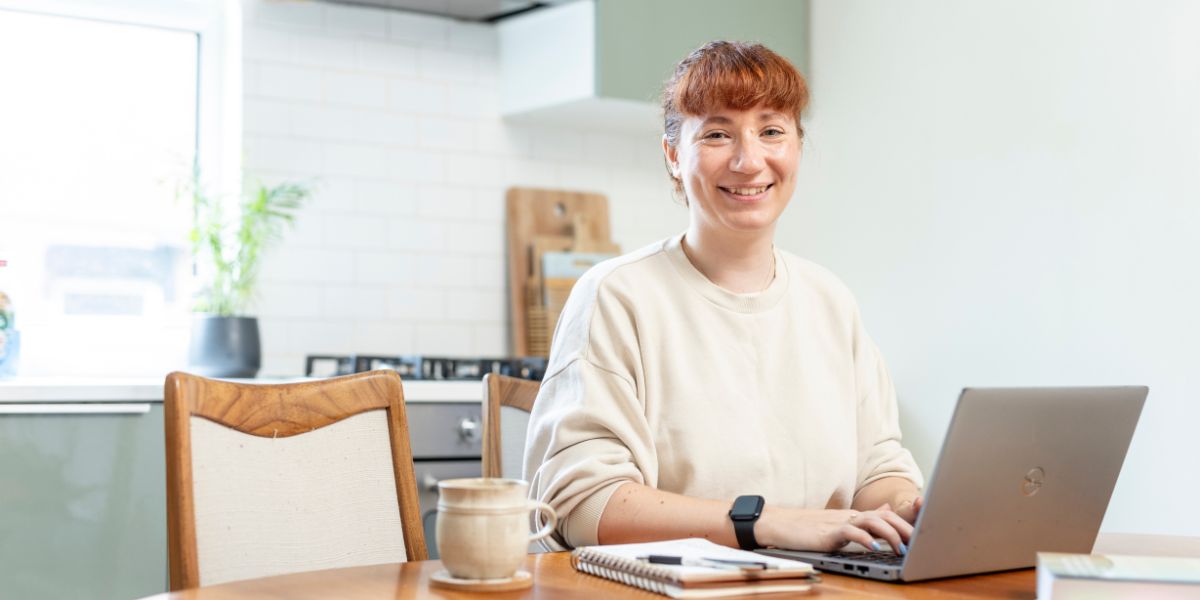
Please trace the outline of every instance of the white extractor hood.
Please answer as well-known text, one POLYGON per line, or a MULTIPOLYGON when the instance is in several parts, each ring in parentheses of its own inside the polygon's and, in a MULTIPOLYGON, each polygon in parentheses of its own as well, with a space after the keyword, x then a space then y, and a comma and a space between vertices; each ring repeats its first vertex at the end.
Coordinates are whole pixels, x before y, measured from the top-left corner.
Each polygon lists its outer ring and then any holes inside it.
POLYGON ((467 21, 488 22, 497 22, 507 17, 536 9, 545 6, 561 3, 568 0, 544 0, 540 1, 528 0, 320 0, 325 2, 413 12, 453 18, 467 21))

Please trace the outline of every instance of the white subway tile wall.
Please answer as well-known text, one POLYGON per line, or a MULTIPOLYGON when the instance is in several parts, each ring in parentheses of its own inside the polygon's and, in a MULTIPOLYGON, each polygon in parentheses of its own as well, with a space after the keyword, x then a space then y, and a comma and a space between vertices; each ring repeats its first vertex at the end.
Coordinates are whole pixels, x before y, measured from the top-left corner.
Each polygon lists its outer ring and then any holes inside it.
POLYGON ((282 243, 266 258, 257 308, 263 334, 264 375, 295 375, 303 370, 305 354, 336 353, 506 355, 509 351, 503 194, 510 186, 535 186, 601 192, 609 197, 614 239, 628 251, 677 232, 686 225, 686 211, 673 200, 662 168, 659 137, 556 128, 510 125, 498 113, 499 70, 495 27, 405 12, 310 2, 246 2, 244 29, 244 163, 249 181, 302 181, 314 184, 316 193, 282 243))

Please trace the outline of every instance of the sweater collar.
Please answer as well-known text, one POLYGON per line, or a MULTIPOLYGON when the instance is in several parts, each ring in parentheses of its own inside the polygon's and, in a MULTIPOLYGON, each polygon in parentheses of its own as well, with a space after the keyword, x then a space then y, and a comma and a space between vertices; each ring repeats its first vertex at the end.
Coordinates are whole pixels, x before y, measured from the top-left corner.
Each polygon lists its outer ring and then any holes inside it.
POLYGON ((692 264, 683 249, 682 242, 685 234, 681 233, 665 241, 664 249, 676 271, 691 288, 715 305, 740 313, 757 313, 770 309, 778 303, 786 293, 789 281, 788 265, 779 250, 773 247, 775 258, 775 276, 771 283, 762 291, 742 294, 729 291, 712 282, 692 264))

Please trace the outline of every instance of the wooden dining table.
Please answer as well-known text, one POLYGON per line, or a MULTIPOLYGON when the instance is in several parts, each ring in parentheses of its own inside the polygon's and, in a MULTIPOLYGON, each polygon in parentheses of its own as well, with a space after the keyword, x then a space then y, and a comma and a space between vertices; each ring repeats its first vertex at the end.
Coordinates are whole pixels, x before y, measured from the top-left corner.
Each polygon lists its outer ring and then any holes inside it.
MULTIPOLYGON (((443 569, 441 562, 435 560, 335 569, 261 578, 202 587, 153 596, 157 600, 219 600, 276 598, 299 599, 351 599, 487 598, 496 600, 605 598, 609 600, 666 598, 658 595, 577 571, 571 566, 569 552, 530 554, 524 568, 532 574, 533 586, 525 590, 506 592, 464 592, 431 587, 431 575, 443 569)), ((954 598, 1019 600, 1035 598, 1036 571, 1032 569, 936 580, 918 583, 887 583, 823 573, 810 592, 797 594, 772 594, 766 597, 949 599, 954 598)), ((761 598, 765 596, 753 595, 734 598, 761 598)))

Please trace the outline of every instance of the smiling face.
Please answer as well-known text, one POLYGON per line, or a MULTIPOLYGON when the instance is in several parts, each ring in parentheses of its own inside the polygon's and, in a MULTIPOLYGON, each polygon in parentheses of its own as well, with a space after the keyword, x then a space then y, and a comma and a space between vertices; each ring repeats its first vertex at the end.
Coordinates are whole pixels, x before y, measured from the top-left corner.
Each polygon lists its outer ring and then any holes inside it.
POLYGON ((776 221, 786 207, 795 188, 801 141, 800 131, 793 116, 762 106, 758 106, 745 110, 727 109, 704 115, 687 115, 682 120, 677 143, 673 148, 665 137, 663 144, 668 164, 674 177, 681 182, 686 196, 693 225, 717 235, 756 233, 772 235, 776 221))

